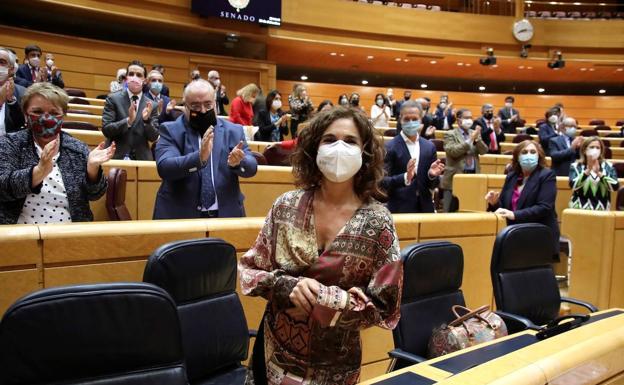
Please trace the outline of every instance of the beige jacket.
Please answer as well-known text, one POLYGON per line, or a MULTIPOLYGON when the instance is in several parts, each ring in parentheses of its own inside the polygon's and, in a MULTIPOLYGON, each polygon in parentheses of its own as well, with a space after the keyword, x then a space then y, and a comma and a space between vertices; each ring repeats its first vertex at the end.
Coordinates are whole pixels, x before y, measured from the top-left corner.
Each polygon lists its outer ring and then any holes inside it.
MULTIPOLYGON (((440 188, 447 190, 452 190, 453 175, 463 173, 465 166, 465 159, 468 154, 474 156, 476 173, 480 173, 479 160, 479 155, 487 153, 488 148, 481 139, 479 134, 473 144, 466 143, 464 139, 460 128, 456 128, 445 133, 444 140, 444 149, 446 153, 446 161, 445 170, 442 178, 440 188)), ((471 135, 474 130, 470 129, 469 131, 471 135)))

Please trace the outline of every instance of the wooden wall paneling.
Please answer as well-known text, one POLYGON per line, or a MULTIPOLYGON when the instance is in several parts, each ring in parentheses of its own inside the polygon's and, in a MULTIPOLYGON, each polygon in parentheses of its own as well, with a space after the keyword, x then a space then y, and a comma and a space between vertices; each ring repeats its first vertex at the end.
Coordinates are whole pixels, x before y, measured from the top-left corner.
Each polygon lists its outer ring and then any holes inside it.
POLYGON ((42 247, 39 240, 40 236, 37 226, 25 225, 6 225, 0 227, 0 315, 4 312, 15 300, 42 287, 42 247))

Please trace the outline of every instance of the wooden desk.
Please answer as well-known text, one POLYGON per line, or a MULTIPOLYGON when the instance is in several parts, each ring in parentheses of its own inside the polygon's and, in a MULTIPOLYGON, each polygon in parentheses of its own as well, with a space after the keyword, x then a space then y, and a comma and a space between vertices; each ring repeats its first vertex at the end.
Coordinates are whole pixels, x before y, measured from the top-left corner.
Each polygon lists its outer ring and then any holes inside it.
POLYGON ((437 383, 446 385, 511 384, 533 385, 556 384, 620 384, 624 382, 624 312, 620 309, 611 309, 593 314, 588 323, 575 329, 542 341, 537 340, 535 331, 526 331, 421 363, 362 383, 364 385, 421 385, 437 383))
POLYGON ((96 115, 77 114, 73 113, 67 113, 65 119, 65 121, 70 121, 87 122, 92 124, 101 129, 102 125, 102 116, 96 115))

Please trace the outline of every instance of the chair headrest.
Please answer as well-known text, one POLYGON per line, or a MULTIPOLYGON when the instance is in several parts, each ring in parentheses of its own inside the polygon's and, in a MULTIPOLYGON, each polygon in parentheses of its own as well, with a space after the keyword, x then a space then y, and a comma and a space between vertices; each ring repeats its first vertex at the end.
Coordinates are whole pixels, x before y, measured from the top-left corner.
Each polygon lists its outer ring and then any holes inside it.
POLYGON ((550 228, 542 224, 533 223, 509 225, 498 234, 495 241, 491 264, 492 271, 500 271, 522 269, 551 265, 555 252, 553 249, 554 242, 552 232, 550 228))
POLYGON ((411 245, 403 249, 401 253, 404 264, 403 301, 416 298, 455 291, 461 288, 463 272, 463 252, 460 246, 446 241, 435 241, 411 245))
POLYGON ((114 283, 106 284, 63 287, 42 290, 21 298, 7 310, 0 325, 0 383, 39 384, 117 375, 159 367, 182 365, 183 359, 180 327, 176 307, 171 297, 163 290, 150 284, 140 283, 114 283))
POLYGON ((169 292, 176 302, 180 304, 216 295, 235 291, 237 274, 237 261, 235 248, 230 244, 218 238, 205 238, 201 239, 178 241, 166 244, 157 249, 148 259, 143 278, 145 282, 153 283, 169 292))

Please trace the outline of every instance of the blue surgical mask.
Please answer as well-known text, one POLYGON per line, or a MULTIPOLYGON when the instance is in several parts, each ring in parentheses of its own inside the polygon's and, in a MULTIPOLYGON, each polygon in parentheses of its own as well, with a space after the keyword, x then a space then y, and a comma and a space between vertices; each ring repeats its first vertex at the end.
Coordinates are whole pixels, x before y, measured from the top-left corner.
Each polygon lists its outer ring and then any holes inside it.
POLYGON ((565 132, 566 136, 571 137, 569 138, 574 138, 576 135, 576 127, 567 127, 565 132))
POLYGON ((520 154, 519 157, 519 162, 521 167, 524 171, 531 172, 537 167, 539 158, 537 154, 533 154, 527 153, 529 154, 520 154))
POLYGON ((152 92, 156 94, 160 94, 161 90, 162 90, 163 84, 159 82, 155 82, 155 81, 150 83, 150 88, 152 92))
POLYGON ((413 136, 417 136, 420 129, 422 125, 420 121, 410 121, 402 123, 401 124, 401 128, 403 131, 408 137, 413 136))

